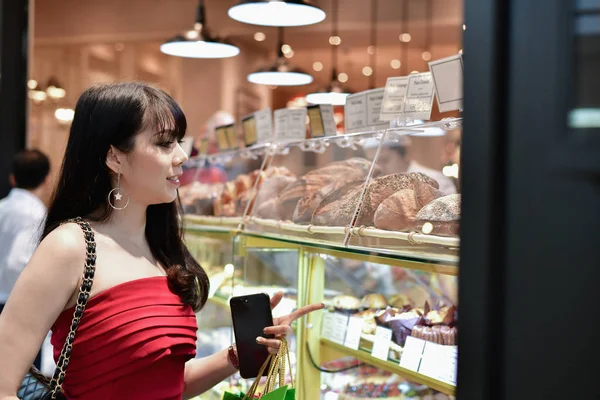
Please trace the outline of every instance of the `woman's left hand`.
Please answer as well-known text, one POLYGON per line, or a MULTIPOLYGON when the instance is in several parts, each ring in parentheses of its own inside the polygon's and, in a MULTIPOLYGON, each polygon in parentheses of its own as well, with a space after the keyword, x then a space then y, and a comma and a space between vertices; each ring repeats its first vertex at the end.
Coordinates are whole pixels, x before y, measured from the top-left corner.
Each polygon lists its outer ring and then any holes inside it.
MULTIPOLYGON (((265 328, 264 333, 267 335, 274 335, 276 339, 267 339, 263 337, 258 337, 257 342, 267 347, 269 352, 273 354, 277 353, 281 345, 279 338, 289 336, 293 334, 293 331, 291 327, 292 322, 310 313, 324 308, 324 304, 318 303, 320 304, 313 304, 302 307, 287 315, 274 319, 274 326, 265 328)), ((283 297, 283 292, 278 292, 270 300, 272 310, 279 304, 283 297)))

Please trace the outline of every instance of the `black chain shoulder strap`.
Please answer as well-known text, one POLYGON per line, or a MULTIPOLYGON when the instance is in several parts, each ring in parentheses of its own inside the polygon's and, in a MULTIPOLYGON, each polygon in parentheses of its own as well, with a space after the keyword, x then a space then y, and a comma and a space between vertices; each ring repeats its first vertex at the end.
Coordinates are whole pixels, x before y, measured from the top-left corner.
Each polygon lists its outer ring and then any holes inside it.
POLYGON ((81 228, 84 234, 86 243, 86 257, 82 282, 78 292, 77 301, 73 315, 69 333, 67 336, 57 363, 55 372, 50 382, 51 398, 56 399, 58 394, 62 392, 62 387, 73 346, 77 329, 79 325, 89 299, 95 273, 96 259, 96 243, 94 238, 94 234, 88 222, 85 221, 80 217, 67 221, 77 223, 81 228))

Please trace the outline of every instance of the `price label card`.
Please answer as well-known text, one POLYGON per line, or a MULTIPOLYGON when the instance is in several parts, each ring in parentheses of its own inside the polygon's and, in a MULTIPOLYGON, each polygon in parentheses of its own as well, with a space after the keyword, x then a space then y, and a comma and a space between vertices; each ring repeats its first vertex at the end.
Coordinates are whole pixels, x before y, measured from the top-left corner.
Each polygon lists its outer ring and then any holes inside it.
POLYGON ((225 129, 227 140, 229 144, 229 148, 231 149, 235 149, 239 148, 239 144, 234 124, 232 124, 227 126, 226 125, 225 129))
POLYGON ((404 101, 404 109, 403 116, 407 118, 426 120, 430 119, 432 110, 434 91, 434 87, 433 78, 431 72, 426 72, 424 73, 412 74, 408 76, 408 84, 406 90, 406 95, 404 101))
POLYGON ((376 329, 374 342, 371 354, 374 357, 386 361, 388 360, 392 337, 392 331, 393 330, 379 326, 376 329))
POLYGON ((424 340, 415 338, 411 336, 408 336, 404 347, 400 361, 400 366, 418 373, 425 344, 424 340))
POLYGON ((257 143, 257 139, 256 120, 254 115, 250 115, 242 118, 242 123, 244 139, 246 146, 251 146, 257 143))
POLYGON ((325 312, 323 316, 322 329, 322 337, 331 341, 338 344, 343 345, 345 338, 348 325, 348 316, 338 313, 325 312))
POLYGON ((274 112, 274 120, 275 138, 278 140, 301 140, 306 139, 306 126, 307 108, 300 108, 298 109, 279 109, 274 112))
POLYGON ((215 132, 217 140, 217 144, 220 151, 225 151, 230 149, 230 144, 228 139, 227 128, 228 130, 228 125, 224 126, 220 126, 215 128, 215 132))
POLYGON ((462 109, 463 105, 463 73, 464 71, 462 55, 458 54, 456 55, 429 62, 429 67, 433 78, 438 107, 441 112, 445 112, 462 109))
POLYGON ((380 117, 380 121, 389 121, 401 117, 404 111, 405 98, 408 85, 408 77, 391 77, 387 79, 381 108, 380 117))
POLYGON ((389 125, 387 122, 381 122, 380 117, 385 88, 378 88, 350 95, 346 98, 346 103, 344 107, 345 129, 347 133, 363 132, 370 130, 386 129, 389 125))
POLYGON ((208 145, 209 143, 208 139, 205 138, 200 141, 200 145, 199 152, 201 154, 207 154, 208 152, 208 145))
POLYGON ((265 143, 273 141, 273 126, 271 108, 266 108, 268 109, 261 110, 254 113, 256 121, 257 143, 265 143))
POLYGON ((333 106, 328 104, 324 104, 322 105, 315 105, 307 107, 307 111, 309 118, 309 123, 311 135, 312 138, 327 136, 332 136, 336 134, 336 124, 334 119, 333 106))
POLYGON ((420 367, 418 372, 429 377, 454 385, 456 385, 457 364, 457 346, 449 346, 441 345, 429 342, 426 342, 422 358, 420 367))
POLYGON ((357 317, 350 317, 349 319, 346 336, 344 344, 345 346, 355 350, 359 350, 360 340, 364 323, 364 319, 357 317))
POLYGON ((453 385, 456 385, 457 379, 458 349, 458 346, 443 346, 443 360, 440 366, 440 380, 453 385))

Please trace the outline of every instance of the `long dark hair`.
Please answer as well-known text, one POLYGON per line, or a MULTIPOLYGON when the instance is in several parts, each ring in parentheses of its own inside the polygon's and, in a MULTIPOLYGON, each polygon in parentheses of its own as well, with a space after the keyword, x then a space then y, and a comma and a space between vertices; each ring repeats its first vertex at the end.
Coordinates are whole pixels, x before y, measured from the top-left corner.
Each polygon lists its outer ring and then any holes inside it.
MULTIPOLYGON (((43 232, 42 239, 63 222, 75 217, 80 216, 92 221, 101 222, 108 220, 113 211, 108 203, 107 196, 112 187, 110 170, 105 163, 111 145, 126 154, 133 149, 136 135, 149 126, 158 127, 167 140, 180 140, 185 134, 187 126, 186 118, 178 104, 166 92, 142 83, 118 83, 93 86, 83 92, 77 103, 59 178, 48 213, 43 232)), ((191 305, 196 311, 202 308, 208 297, 209 281, 205 271, 193 258, 184 244, 182 226, 180 222, 181 204, 178 200, 171 203, 151 205, 147 207, 145 235, 152 254, 166 270, 170 289, 181 297, 183 302, 191 305)))

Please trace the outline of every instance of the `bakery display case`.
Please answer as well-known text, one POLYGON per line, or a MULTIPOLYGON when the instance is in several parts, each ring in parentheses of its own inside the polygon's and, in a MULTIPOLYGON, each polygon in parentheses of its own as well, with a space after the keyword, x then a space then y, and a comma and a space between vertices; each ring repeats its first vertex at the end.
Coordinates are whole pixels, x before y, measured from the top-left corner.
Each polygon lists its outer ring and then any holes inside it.
MULTIPOLYGON (((400 399, 450 399, 455 394, 458 322, 457 278, 460 223, 460 189, 455 183, 459 168, 456 154, 461 118, 451 118, 436 122, 405 124, 387 129, 279 143, 270 143, 211 156, 203 161, 203 167, 242 165, 223 182, 205 188, 195 181, 183 186, 181 194, 186 213, 184 217, 187 232, 198 238, 220 238, 231 255, 230 266, 215 269, 212 303, 226 306, 231 295, 283 290, 286 296, 281 312, 289 312, 302 305, 323 301, 327 309, 297 320, 294 359, 298 399, 349 399, 383 398, 400 399)), ((235 380, 226 384, 241 388, 246 384, 235 380)))

